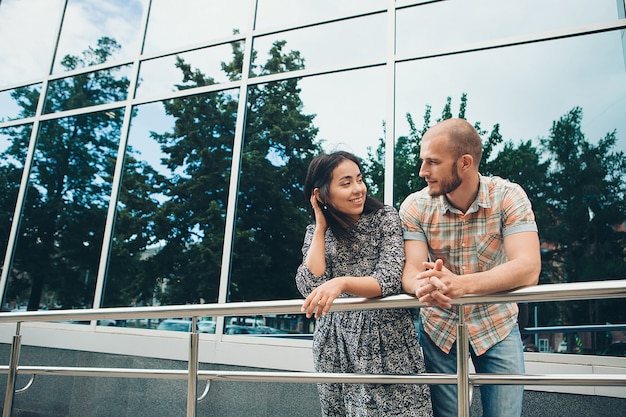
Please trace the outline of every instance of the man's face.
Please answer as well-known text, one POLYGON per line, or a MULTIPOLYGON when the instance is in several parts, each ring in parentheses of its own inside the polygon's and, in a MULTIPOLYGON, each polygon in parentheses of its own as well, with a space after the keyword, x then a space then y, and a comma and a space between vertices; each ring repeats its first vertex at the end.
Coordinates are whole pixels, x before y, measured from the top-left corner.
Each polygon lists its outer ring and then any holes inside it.
POLYGON ((420 167, 419 176, 425 179, 429 188, 429 194, 433 197, 449 194, 458 188, 461 184, 462 180, 457 171, 457 161, 451 153, 447 145, 447 139, 443 136, 436 136, 422 141, 420 153, 420 159, 423 161, 420 167))

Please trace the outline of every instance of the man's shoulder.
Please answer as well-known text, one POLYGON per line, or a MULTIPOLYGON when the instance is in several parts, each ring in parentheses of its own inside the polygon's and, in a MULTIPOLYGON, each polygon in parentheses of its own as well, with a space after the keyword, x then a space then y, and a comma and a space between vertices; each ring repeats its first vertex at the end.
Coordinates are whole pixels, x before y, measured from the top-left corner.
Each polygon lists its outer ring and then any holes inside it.
POLYGON ((418 203, 424 204, 425 203, 431 203, 435 200, 428 192, 428 187, 425 187, 420 190, 414 192, 408 195, 403 201, 400 208, 413 204, 418 203))
POLYGON ((481 181, 484 185, 487 191, 487 195, 491 198, 503 197, 504 196, 511 193, 517 194, 520 193, 525 196, 526 194, 521 185, 510 180, 497 176, 481 176, 481 181))

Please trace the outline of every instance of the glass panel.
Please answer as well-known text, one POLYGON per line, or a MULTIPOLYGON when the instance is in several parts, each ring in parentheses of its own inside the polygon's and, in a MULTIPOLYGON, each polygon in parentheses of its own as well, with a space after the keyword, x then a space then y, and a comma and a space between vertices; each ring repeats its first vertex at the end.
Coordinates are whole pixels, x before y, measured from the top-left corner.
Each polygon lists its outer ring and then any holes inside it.
POLYGON ((129 60, 140 54, 142 19, 148 0, 116 0, 104 2, 96 0, 69 0, 67 6, 54 67, 55 73, 89 66, 115 60, 129 60), (77 60, 68 65, 66 56, 79 56, 89 45, 93 46, 88 51, 90 59, 77 60))
MULTIPOLYGON (((6 250, 16 203, 18 191, 22 176, 25 158, 32 129, 32 124, 0 129, 0 185, 3 191, 0 195, 0 257, 0 265, 3 265, 6 250)), ((2 312, 20 308, 23 301, 16 296, 18 291, 5 293, 5 300, 2 304, 2 312)), ((9 287, 20 288, 26 281, 25 276, 17 271, 8 275, 9 287)))
POLYGON ((225 73, 221 66, 233 59, 233 50, 240 51, 243 43, 241 43, 220 45, 215 47, 207 48, 142 62, 141 66, 139 86, 137 90, 137 98, 146 97, 198 86, 194 75, 197 73, 206 74, 206 81, 207 85, 241 79, 241 61, 234 61, 235 66, 230 73, 225 73), (185 71, 184 81, 181 81, 181 71, 185 71))
POLYGON ((174 2, 165 0, 153 0, 150 12, 149 22, 144 50, 145 54, 152 54, 156 52, 196 44, 230 36, 234 33, 246 32, 250 25, 251 8, 254 3, 250 0, 209 1, 201 0, 187 0, 174 2))
POLYGON ((351 152, 364 160, 368 157, 369 149, 376 149, 380 139, 384 137, 384 128, 386 93, 385 88, 386 69, 382 67, 376 67, 367 69, 342 72, 312 77, 307 77, 300 80, 298 85, 301 89, 300 96, 303 103, 303 113, 315 115, 314 122, 318 130, 317 137, 325 151, 329 152, 340 149, 351 152))
MULTIPOLYGON (((229 290, 229 301, 244 301, 301 298, 295 286, 295 271, 302 259, 301 249, 304 230, 310 219, 302 191, 308 163, 322 149, 329 151, 340 149, 351 151, 365 159, 367 155, 367 147, 376 147, 383 134, 384 102, 384 68, 371 69, 277 82, 258 86, 250 90, 243 152, 229 290)), ((263 325, 289 333, 310 331, 309 320, 300 315, 288 316, 268 316, 262 319, 263 325)))
POLYGON ((57 33, 64 2, 63 0, 43 0, 26 2, 19 0, 3 0, 0 15, 0 57, 0 86, 11 85, 49 75, 57 33))
POLYGON ((111 184, 123 117, 122 109, 42 122, 40 128, 33 166, 30 176, 27 194, 11 270, 23 276, 22 282, 10 281, 6 292, 27 305, 29 310, 61 308, 89 308, 92 304, 106 216, 111 192, 111 184))
MULTIPOLYGON (((513 180, 525 188, 533 205, 542 241, 543 268, 540 282, 569 282, 619 278, 624 277, 623 240, 618 231, 624 220, 623 214, 624 182, 624 153, 626 149, 626 70, 623 58, 621 30, 600 34, 403 63, 397 66, 397 125, 398 143, 407 138, 419 140, 424 129, 442 118, 464 116, 472 123, 480 123, 484 140, 500 137, 504 142, 495 146, 490 155, 481 162, 481 170, 513 180), (550 164, 550 171, 538 164, 537 160, 550 164), (550 141, 552 148, 543 146, 542 141, 550 141), (414 126, 405 118, 408 113, 414 126)), ((623 302, 618 300, 593 300, 570 303, 540 303, 537 325, 623 323, 624 317, 623 302)), ((395 165, 415 174, 419 163, 414 152, 409 158, 397 152, 395 165)), ((399 168, 394 173, 394 185, 407 184, 409 176, 402 176, 399 168)), ((555 348, 572 351, 576 346, 571 336, 565 346, 555 348)), ((396 203, 407 196, 407 190, 396 193, 396 203)), ((419 151, 414 140, 415 152, 419 151)))
MULTIPOLYGON (((121 306, 217 303, 230 173, 231 169, 238 90, 228 90, 138 106, 133 118, 125 162, 104 299, 104 307, 121 306)), ((128 326, 156 327, 156 322, 131 321, 128 326)), ((180 328, 180 322, 166 322, 160 329, 173 330, 180 328)), ((209 317, 200 324, 211 326, 209 317)))
POLYGON ((254 49, 256 56, 255 64, 271 60, 277 54, 296 51, 290 59, 283 62, 279 65, 263 65, 262 69, 254 67, 251 71, 253 76, 292 71, 300 69, 306 65, 307 69, 331 66, 340 67, 347 64, 368 60, 374 62, 385 60, 386 29, 386 17, 383 13, 370 16, 317 26, 255 38, 254 43, 254 49))
POLYGON ((352 14, 362 10, 369 10, 373 8, 387 8, 387 0, 360 0, 357 2, 350 0, 300 0, 296 2, 289 0, 260 0, 256 16, 256 29, 264 29, 268 27, 282 26, 320 21, 352 14))
POLYGON ((461 0, 440 1, 399 10, 397 14, 397 54, 422 53, 441 48, 452 48, 479 42, 580 26, 614 20, 618 18, 615 0, 553 0, 548 2, 541 0, 511 1, 491 0, 469 1, 461 0), (454 20, 452 16, 464 16, 454 20))
MULTIPOLYGON (((408 113, 417 121, 421 121, 427 106, 433 106, 432 125, 445 109, 446 97, 452 97, 454 117, 458 112, 458 100, 467 93, 467 115, 475 121, 480 121, 483 127, 490 127, 497 123, 504 138, 515 142, 547 136, 553 122, 576 106, 583 108, 582 129, 595 142, 614 129, 618 132, 617 150, 626 151, 626 120, 623 116, 626 94, 626 72, 621 47, 620 30, 607 33, 460 55, 402 63, 397 67, 397 119, 396 126, 398 136, 408 136, 411 129, 404 116, 408 113), (444 84, 432 80, 447 80, 444 84), (535 62, 543 62, 539 68, 535 62)), ((419 131, 422 125, 417 122, 419 131)))
POLYGON ((51 81, 48 88, 44 109, 44 113, 51 113, 104 104, 125 100, 128 92, 130 66, 121 66, 99 71, 51 81))
POLYGON ((41 93, 41 84, 37 84, 35 85, 27 86, 0 92, 0 122, 3 121, 13 120, 35 116, 40 93, 41 93))

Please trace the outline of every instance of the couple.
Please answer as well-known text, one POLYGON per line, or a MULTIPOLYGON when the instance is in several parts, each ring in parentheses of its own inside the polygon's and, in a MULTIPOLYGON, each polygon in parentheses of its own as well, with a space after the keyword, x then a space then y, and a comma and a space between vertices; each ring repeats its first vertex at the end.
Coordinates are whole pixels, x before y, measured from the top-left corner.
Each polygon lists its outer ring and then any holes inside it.
MULTIPOLYGON (((531 204, 521 187, 497 177, 482 177, 478 170, 482 152, 481 140, 476 130, 464 119, 448 119, 430 128, 422 137, 419 175, 428 182, 426 188, 407 197, 399 211, 368 196, 358 158, 347 152, 324 153, 311 161, 304 187, 316 221, 307 227, 302 251, 304 257, 296 275, 297 288, 306 297, 301 310, 317 319, 313 343, 314 366, 317 372, 385 374, 456 373, 456 340, 457 308, 449 302, 466 294, 487 294, 537 284, 540 268, 539 240, 531 204), (410 311, 406 309, 360 310, 344 312, 330 312, 333 301, 339 297, 355 296, 368 298, 398 294, 404 290, 429 306, 421 309, 417 336, 410 311)), ((354 384, 327 383, 318 385, 323 416, 457 416, 457 385, 383 384, 354 384)), ((524 373, 523 350, 517 322, 517 306, 512 304, 465 305, 465 316, 469 331, 471 356, 477 373, 524 373)), ((485 417, 521 416, 523 385, 485 385, 480 388, 485 417)))

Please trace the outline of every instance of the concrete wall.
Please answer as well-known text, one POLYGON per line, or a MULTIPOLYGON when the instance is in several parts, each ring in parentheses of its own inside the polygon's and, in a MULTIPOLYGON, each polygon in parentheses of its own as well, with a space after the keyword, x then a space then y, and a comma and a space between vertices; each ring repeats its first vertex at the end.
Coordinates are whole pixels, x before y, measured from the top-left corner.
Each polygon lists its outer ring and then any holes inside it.
MULTIPOLYGON (((80 377, 39 375, 29 390, 15 396, 13 417, 186 417, 186 380, 80 377)), ((207 398, 198 404, 196 416, 217 417, 320 417, 316 386, 312 384, 242 382, 233 381, 213 381, 207 398)), ((23 346, 19 365, 102 367, 110 368, 115 367, 143 369, 187 369, 185 361, 176 361, 117 355, 23 346)), ((570 416, 624 416, 626 408, 626 399, 600 396, 577 395, 534 391, 525 391, 523 416, 547 417, 570 416)), ((200 369, 227 370, 241 370, 245 368, 201 363, 200 369)), ((0 364, 8 364, 10 345, 0 344, 0 364)), ((480 415, 480 391, 478 387, 472 403, 472 415, 480 415)), ((29 376, 19 375, 16 389, 26 384, 29 376)), ((0 380, 0 389, 3 394, 6 389, 6 372, 0 380)), ((203 391, 205 382, 199 381, 198 393, 203 391)))

